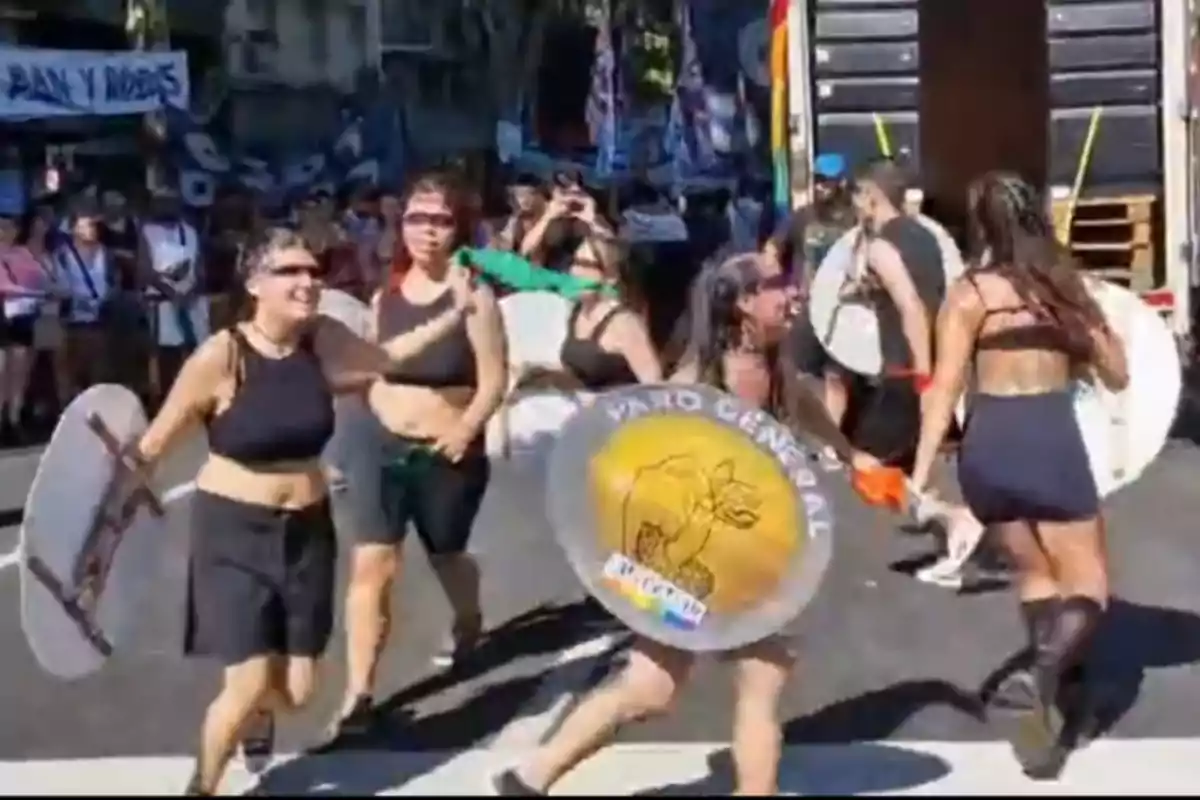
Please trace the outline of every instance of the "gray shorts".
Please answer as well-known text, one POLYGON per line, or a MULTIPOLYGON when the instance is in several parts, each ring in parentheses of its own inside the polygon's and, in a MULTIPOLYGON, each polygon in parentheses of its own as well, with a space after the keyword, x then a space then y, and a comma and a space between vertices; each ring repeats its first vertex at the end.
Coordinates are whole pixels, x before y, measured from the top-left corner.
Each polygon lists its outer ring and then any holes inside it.
POLYGON ((382 448, 385 432, 369 409, 358 399, 340 398, 337 407, 338 422, 334 437, 326 448, 324 460, 330 481, 330 494, 334 518, 339 534, 348 541, 370 540, 387 530, 381 502, 381 480, 382 448))

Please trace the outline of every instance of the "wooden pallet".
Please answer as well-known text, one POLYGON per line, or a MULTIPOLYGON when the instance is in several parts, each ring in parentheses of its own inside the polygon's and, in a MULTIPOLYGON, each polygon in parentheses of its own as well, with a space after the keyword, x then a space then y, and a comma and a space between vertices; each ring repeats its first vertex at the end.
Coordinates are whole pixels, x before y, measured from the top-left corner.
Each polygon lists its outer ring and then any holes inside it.
MULTIPOLYGON (((1152 290, 1156 284, 1154 273, 1156 259, 1155 226, 1158 198, 1152 195, 1120 196, 1081 198, 1076 205, 1070 233, 1070 249, 1080 264, 1093 275, 1125 285, 1137 292, 1152 290)), ((1053 203, 1053 216, 1057 229, 1065 218, 1069 204, 1065 199, 1053 203)))

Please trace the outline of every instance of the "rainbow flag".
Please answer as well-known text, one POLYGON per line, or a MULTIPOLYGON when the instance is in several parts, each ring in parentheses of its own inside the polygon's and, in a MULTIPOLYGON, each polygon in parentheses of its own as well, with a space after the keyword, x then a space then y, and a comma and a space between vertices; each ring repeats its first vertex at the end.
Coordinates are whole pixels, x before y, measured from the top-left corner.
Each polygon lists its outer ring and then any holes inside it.
POLYGON ((769 17, 770 29, 770 60, 771 132, 770 145, 773 169, 773 195, 777 213, 782 218, 790 209, 789 151, 788 132, 788 64, 787 19, 789 0, 771 0, 769 17))

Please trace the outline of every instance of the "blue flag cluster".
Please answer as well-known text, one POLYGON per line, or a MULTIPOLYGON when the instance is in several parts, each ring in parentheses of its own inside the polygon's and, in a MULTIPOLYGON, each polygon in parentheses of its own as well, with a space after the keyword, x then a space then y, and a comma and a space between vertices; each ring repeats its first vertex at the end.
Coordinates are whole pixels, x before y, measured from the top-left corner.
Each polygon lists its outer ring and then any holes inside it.
POLYGON ((404 144, 403 127, 396 112, 380 103, 376 107, 345 112, 335 135, 310 151, 299 153, 260 152, 221 142, 193 117, 183 111, 168 114, 168 140, 180 192, 185 203, 194 208, 210 206, 220 186, 234 185, 260 193, 268 206, 283 206, 314 191, 323 190, 333 193, 348 184, 394 185, 402 179, 404 164, 404 144))
POLYGON ((729 183, 744 175, 770 176, 770 164, 762 131, 769 126, 769 76, 767 60, 769 40, 768 3, 763 0, 739 4, 720 0, 685 0, 676 6, 682 42, 682 64, 669 112, 662 120, 630 119, 621 113, 623 104, 614 96, 612 54, 604 49, 608 43, 601 37, 589 107, 597 109, 588 117, 597 147, 584 152, 554 156, 528 144, 515 161, 524 170, 543 172, 570 166, 579 170, 591 185, 626 178, 635 159, 651 182, 681 186, 729 183), (600 108, 616 110, 616 119, 603 126, 600 108))

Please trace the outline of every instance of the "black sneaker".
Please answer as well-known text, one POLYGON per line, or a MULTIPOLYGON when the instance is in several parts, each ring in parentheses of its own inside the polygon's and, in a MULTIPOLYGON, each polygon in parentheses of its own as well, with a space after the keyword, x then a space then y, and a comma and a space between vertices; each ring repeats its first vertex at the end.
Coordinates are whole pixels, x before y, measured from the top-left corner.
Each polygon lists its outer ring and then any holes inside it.
POLYGON ((538 791, 524 782, 520 777, 515 769, 509 769, 493 777, 492 785, 497 795, 502 796, 546 796, 545 792, 538 791))
POLYGON ((269 712, 259 711, 252 722, 249 732, 240 741, 240 752, 247 769, 251 774, 258 775, 265 771, 273 758, 275 747, 275 716, 269 712))
POLYGON ((371 695, 360 695, 355 701, 350 711, 336 721, 332 734, 335 738, 359 736, 366 735, 374 725, 375 719, 375 709, 371 695))

